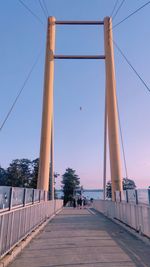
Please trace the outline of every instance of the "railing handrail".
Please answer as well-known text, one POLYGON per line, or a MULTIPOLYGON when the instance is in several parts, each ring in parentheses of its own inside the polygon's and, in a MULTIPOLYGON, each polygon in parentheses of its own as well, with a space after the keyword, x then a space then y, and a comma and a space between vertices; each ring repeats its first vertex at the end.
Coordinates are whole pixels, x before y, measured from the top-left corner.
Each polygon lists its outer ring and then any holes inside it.
POLYGON ((2 199, 0 203, 0 212, 17 208, 21 206, 21 207, 34 204, 34 203, 42 201, 47 201, 48 199, 48 192, 43 190, 31 188, 9 187, 11 186, 0 186, 0 191, 1 199, 2 199))
POLYGON ((16 245, 28 235, 32 232, 32 231, 62 208, 63 204, 62 200, 51 200, 47 201, 44 201, 36 203, 32 205, 26 206, 21 207, 17 209, 12 209, 8 211, 4 212, 0 214, 0 226, 1 224, 0 231, 0 258, 1 258, 11 250, 16 245))

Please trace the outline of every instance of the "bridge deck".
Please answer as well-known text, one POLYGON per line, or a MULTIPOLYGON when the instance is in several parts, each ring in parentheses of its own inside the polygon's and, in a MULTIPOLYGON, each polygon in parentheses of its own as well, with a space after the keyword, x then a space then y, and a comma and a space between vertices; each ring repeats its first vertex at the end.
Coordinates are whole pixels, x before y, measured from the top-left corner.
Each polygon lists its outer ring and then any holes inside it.
POLYGON ((70 208, 66 208, 51 221, 45 228, 24 250, 15 260, 10 266, 13 267, 64 267, 130 267, 137 266, 139 267, 150 266, 150 247, 126 231, 122 228, 100 214, 96 213, 92 215, 87 209, 79 210, 70 208))

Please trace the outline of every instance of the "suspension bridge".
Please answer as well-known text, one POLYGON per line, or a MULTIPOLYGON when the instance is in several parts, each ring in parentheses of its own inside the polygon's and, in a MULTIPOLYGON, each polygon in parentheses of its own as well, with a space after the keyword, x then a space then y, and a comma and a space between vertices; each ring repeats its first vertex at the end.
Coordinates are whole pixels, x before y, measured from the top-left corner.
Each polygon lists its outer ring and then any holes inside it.
MULTIPOLYGON (((150 191, 147 195, 148 201, 147 205, 142 203, 138 199, 135 191, 135 198, 130 201, 128 192, 123 192, 122 182, 119 128, 121 129, 116 92, 115 64, 114 59, 114 44, 118 50, 149 92, 150 89, 141 76, 135 69, 114 40, 113 39, 113 29, 128 19, 150 3, 149 1, 115 25, 113 26, 111 17, 115 17, 121 8, 124 1, 116 9, 118 1, 116 1, 114 8, 110 17, 106 17, 102 20, 88 21, 58 20, 54 17, 49 17, 47 8, 45 2, 39 1, 46 18, 48 18, 47 29, 45 66, 43 103, 39 167, 37 189, 31 189, 23 188, 21 189, 9 188, 9 198, 7 202, 7 208, 0 211, 0 266, 24 267, 25 266, 34 267, 67 266, 71 267, 75 266, 104 267, 120 267, 149 266, 150 258, 149 250, 150 246, 150 191), (56 60, 104 60, 106 81, 105 88, 104 152, 103 184, 104 192, 103 200, 94 200, 92 204, 86 208, 76 209, 63 207, 63 201, 54 199, 54 110, 53 106, 54 84, 54 65, 56 60), (104 54, 100 55, 69 55, 55 54, 55 33, 57 25, 93 26, 97 25, 104 28, 104 54), (112 186, 112 200, 106 200, 106 156, 107 146, 109 146, 110 169, 112 186), (14 193, 18 195, 19 202, 15 202, 14 197, 14 193), (47 195, 50 187, 50 199, 47 195)), ((0 131, 2 130, 19 98, 37 62, 37 58, 15 100, 1 125, 0 131)), ((41 18, 36 15, 22 0, 18 1, 42 24, 41 18)), ((124 154, 124 162, 126 167, 125 152, 124 154)), ((121 139, 123 147, 122 132, 121 139)))

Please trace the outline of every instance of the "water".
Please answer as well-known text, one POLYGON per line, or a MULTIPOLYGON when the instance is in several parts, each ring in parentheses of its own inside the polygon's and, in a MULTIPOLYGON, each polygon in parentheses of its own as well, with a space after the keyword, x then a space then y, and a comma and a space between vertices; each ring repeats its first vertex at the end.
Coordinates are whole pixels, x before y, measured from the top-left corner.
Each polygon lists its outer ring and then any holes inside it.
MULTIPOLYGON (((133 190, 129 189, 131 190, 127 190, 127 192, 123 191, 122 197, 122 201, 127 201, 127 197, 129 203, 133 203, 146 204, 150 205, 150 190, 146 189, 141 189, 133 190), (128 194, 128 197, 127 196, 128 194)), ((103 190, 101 189, 84 189, 82 195, 85 197, 90 200, 92 198, 96 200, 97 199, 103 199, 103 190)), ((63 197, 63 193, 61 189, 60 190, 56 190, 57 196, 59 198, 63 197)), ((119 193, 119 198, 117 199, 120 199, 120 195, 119 193)), ((116 195, 117 197, 117 194, 116 195)))
MULTIPOLYGON (((90 200, 91 198, 96 199, 103 199, 103 190, 101 189, 84 189, 82 193, 82 197, 83 196, 90 200)), ((60 190, 56 189, 56 193, 58 198, 64 197, 63 196, 63 192, 60 188, 60 190)))

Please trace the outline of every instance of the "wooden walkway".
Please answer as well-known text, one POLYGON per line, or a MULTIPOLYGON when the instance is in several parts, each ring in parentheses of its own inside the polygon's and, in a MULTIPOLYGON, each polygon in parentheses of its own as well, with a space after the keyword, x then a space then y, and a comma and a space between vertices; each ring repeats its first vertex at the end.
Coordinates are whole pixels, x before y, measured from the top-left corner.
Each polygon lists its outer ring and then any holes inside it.
POLYGON ((132 267, 136 266, 141 267, 150 266, 150 247, 143 242, 124 230, 124 229, 98 213, 94 212, 94 214, 90 213, 87 209, 79 210, 70 208, 66 208, 53 219, 44 229, 24 250, 15 260, 10 266, 13 267, 132 267))

